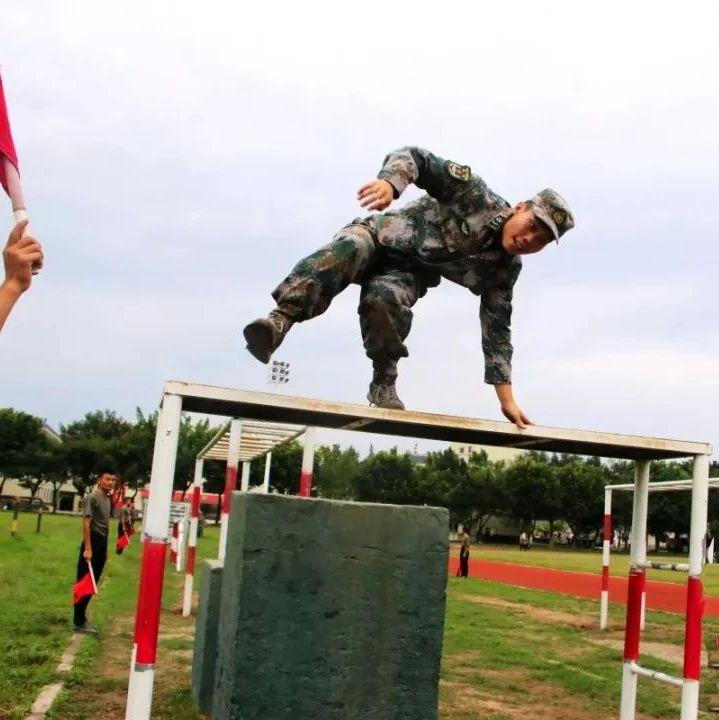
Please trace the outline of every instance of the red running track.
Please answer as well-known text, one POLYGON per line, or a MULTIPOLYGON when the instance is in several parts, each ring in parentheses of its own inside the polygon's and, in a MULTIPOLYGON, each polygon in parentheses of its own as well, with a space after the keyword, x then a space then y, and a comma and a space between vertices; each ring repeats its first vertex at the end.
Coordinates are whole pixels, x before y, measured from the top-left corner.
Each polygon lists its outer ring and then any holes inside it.
MULTIPOLYGON (((511 563, 494 562, 470 559, 469 574, 473 577, 526 588, 537 589, 590 599, 599 600, 601 587, 601 575, 599 571, 595 574, 527 566, 511 563)), ((646 581, 647 609, 685 614, 686 600, 686 584, 680 584, 652 581, 646 581)), ((626 604, 628 579, 610 576, 609 602, 626 604)), ((719 597, 706 596, 705 615, 719 618, 719 597)), ((449 569, 451 574, 456 574, 458 566, 458 558, 450 558, 449 569)))

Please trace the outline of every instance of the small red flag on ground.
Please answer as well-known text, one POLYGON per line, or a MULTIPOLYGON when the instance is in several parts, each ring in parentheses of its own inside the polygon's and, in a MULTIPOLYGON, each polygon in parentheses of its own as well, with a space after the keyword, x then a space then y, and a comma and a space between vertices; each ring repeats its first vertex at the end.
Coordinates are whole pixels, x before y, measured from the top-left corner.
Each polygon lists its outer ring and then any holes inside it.
POLYGON ((116 549, 121 550, 129 546, 130 542, 128 534, 124 533, 116 542, 116 549))
POLYGON ((81 600, 88 595, 92 595, 97 594, 97 587, 95 583, 94 576, 90 563, 88 561, 88 573, 73 585, 74 604, 77 604, 81 600))
POLYGON ((19 167, 17 154, 12 136, 2 82, 2 78, 0 76, 0 183, 12 201, 13 211, 24 210, 25 204, 19 176, 19 167))

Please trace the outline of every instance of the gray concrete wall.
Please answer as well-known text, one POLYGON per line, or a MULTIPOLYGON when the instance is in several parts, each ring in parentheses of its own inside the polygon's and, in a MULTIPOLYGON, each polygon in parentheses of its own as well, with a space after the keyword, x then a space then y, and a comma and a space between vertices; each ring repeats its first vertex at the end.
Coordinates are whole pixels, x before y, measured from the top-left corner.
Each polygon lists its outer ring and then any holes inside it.
POLYGON ((211 713, 218 645, 218 628, 223 568, 223 562, 216 560, 206 560, 201 563, 200 572, 200 587, 196 626, 191 682, 192 694, 201 712, 208 715, 211 713))
POLYGON ((439 673, 443 632, 448 549, 448 513, 445 509, 362 504, 281 496, 234 493, 222 589, 218 660, 214 687, 213 720, 389 720, 394 719, 437 720, 439 673))

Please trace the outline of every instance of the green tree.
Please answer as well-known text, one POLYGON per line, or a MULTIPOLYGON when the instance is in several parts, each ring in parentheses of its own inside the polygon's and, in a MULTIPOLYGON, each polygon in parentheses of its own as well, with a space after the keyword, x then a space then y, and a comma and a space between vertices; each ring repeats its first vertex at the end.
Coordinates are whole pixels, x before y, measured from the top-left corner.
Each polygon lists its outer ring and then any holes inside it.
POLYGON ((527 454, 518 458, 508 465, 505 471, 506 508, 509 515, 516 519, 524 529, 531 531, 537 520, 557 519, 559 494, 558 466, 546 461, 546 456, 539 454, 527 454))
POLYGON ((41 432, 43 421, 27 413, 9 408, 0 408, 0 477, 0 495, 2 493, 6 479, 10 477, 21 480, 33 477, 37 472, 37 456, 47 439, 41 432))
POLYGON ((313 483, 316 488, 316 494, 322 497, 346 500, 356 499, 357 493, 357 481, 360 463, 358 453, 353 447, 343 450, 337 443, 330 447, 321 446, 316 449, 315 464, 318 470, 318 479, 313 483))
POLYGON ((573 460, 562 465, 557 469, 561 490, 559 506, 562 519, 567 523, 574 537, 572 542, 576 544, 578 534, 594 531, 597 535, 601 528, 604 506, 604 487, 606 480, 604 469, 599 460, 594 458, 584 461, 575 457, 573 460))
POLYGON ((417 504, 417 489, 415 475, 415 466, 408 453, 400 455, 395 447, 389 451, 376 452, 363 460, 360 464, 357 480, 357 497, 358 501, 398 504, 417 504))
POLYGON ((94 483, 101 465, 106 464, 112 466, 118 464, 118 452, 122 449, 124 441, 131 429, 131 423, 120 417, 113 411, 103 410, 86 413, 83 419, 60 427, 60 434, 65 447, 68 469, 72 477, 72 481, 80 495, 85 495, 94 483))

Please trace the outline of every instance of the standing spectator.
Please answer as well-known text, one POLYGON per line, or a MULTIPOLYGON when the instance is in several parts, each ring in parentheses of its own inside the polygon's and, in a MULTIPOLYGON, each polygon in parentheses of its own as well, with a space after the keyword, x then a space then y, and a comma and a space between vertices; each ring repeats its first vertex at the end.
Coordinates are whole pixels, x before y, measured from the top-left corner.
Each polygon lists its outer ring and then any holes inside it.
POLYGON ((33 267, 41 267, 43 255, 41 246, 31 235, 22 235, 29 221, 23 220, 16 225, 11 232, 6 246, 3 251, 5 278, 0 285, 0 331, 18 299, 31 285, 33 267))
POLYGON ((469 569, 470 543, 470 537, 465 528, 463 530, 461 535, 460 558, 459 569, 457 574, 462 577, 467 578, 469 569))
MULTIPOLYGON (((126 497, 123 505, 120 511, 119 516, 117 532, 118 540, 124 535, 129 537, 132 533, 132 528, 134 520, 134 516, 133 501, 131 497, 126 497)), ((123 547, 116 547, 116 555, 121 555, 124 549, 123 547)))
MULTIPOLYGON (((83 540, 80 546, 77 564, 77 581, 88 573, 87 565, 90 561, 94 575, 95 583, 99 583, 102 572, 107 559, 107 550, 109 522, 112 512, 111 497, 117 481, 115 471, 106 467, 99 472, 96 489, 86 497, 84 503, 82 532, 83 540)), ((74 605, 74 631, 97 635, 98 631, 87 619, 86 610, 92 596, 88 595, 74 605)))
POLYGON ((519 547, 520 551, 523 550, 527 550, 528 548, 528 544, 527 535, 525 531, 522 531, 519 537, 519 547))

